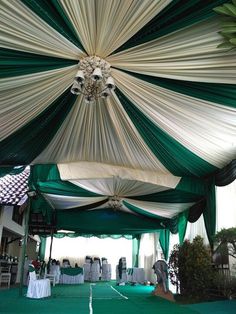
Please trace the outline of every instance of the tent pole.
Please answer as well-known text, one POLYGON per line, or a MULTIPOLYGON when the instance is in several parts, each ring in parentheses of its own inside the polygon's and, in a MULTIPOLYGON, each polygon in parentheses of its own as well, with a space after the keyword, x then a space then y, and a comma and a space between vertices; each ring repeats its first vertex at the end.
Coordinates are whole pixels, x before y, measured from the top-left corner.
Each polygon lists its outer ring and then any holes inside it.
POLYGON ((19 296, 22 297, 23 295, 23 285, 24 271, 24 267, 26 250, 28 235, 29 218, 30 212, 31 202, 31 198, 28 194, 28 202, 27 206, 25 210, 24 220, 25 224, 25 228, 23 240, 23 244, 21 252, 21 256, 20 271, 20 279, 19 296))
POLYGON ((53 239, 53 229, 51 229, 51 240, 50 247, 49 260, 49 264, 50 266, 51 258, 52 249, 53 239))

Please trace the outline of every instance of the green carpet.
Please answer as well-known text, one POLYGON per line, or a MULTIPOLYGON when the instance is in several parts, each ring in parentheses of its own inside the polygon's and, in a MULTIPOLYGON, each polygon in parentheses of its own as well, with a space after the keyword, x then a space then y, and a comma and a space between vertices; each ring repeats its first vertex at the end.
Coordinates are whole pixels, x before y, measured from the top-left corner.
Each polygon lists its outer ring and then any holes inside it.
POLYGON ((210 313, 219 314, 235 314, 236 312, 236 300, 229 300, 225 301, 209 302, 204 303, 194 304, 186 306, 185 307, 196 311, 200 314, 212 314, 210 313))
POLYGON ((88 283, 81 285, 58 285, 52 288, 52 297, 45 299, 35 300, 18 296, 18 289, 14 288, 0 291, 0 314, 41 314, 45 313, 50 314, 89 314, 89 310, 90 292, 92 292, 92 302, 93 314, 153 314, 208 314, 212 313, 217 314, 228 313, 232 314, 236 312, 236 301, 214 302, 191 305, 192 306, 181 306, 175 303, 172 303, 157 297, 151 296, 152 287, 144 286, 116 286, 112 282, 113 290, 110 283, 98 283, 92 286, 88 283), (222 311, 226 309, 230 311, 222 311))

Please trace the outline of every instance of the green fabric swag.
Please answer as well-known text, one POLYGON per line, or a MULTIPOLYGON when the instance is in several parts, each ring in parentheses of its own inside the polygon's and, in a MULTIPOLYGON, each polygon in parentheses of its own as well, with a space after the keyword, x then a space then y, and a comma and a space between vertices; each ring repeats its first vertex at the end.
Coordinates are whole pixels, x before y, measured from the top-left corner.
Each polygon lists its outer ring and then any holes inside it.
POLYGON ((159 240, 164 256, 165 260, 167 261, 169 253, 169 243, 170 231, 167 229, 162 229, 164 230, 160 230, 160 233, 159 240))
POLYGON ((80 211, 76 212, 64 211, 57 212, 57 229, 70 230, 77 232, 79 234, 93 234, 100 235, 107 234, 105 235, 116 234, 137 235, 142 233, 151 232, 156 232, 157 230, 162 228, 159 223, 158 220, 145 217, 139 218, 141 217, 124 212, 118 211, 114 211, 110 209, 104 208, 106 209, 100 209, 89 211, 80 211))
POLYGON ((67 16, 63 9, 63 8, 58 0, 20 0, 27 6, 36 14, 52 27, 55 29, 66 38, 79 48, 84 51, 83 47, 76 33, 70 20, 67 16))
POLYGON ((65 67, 73 65, 79 62, 76 60, 70 60, 59 58, 57 58, 19 51, 8 49, 0 48, 0 65, 1 69, 0 74, 0 78, 4 78, 25 75, 34 73, 38 72, 42 72, 65 67))
POLYGON ((58 130, 68 114, 75 102, 76 96, 71 93, 69 87, 61 96, 54 101, 51 105, 35 118, 31 121, 5 139, 0 144, 0 165, 28 165, 45 149, 58 130))
POLYGON ((173 91, 178 93, 187 95, 198 99, 202 99, 214 103, 236 108, 236 85, 230 84, 226 84, 195 82, 171 79, 155 77, 151 76, 128 71, 122 69, 118 69, 124 72, 137 78, 147 82, 173 91))
POLYGON ((116 90, 117 95, 122 105, 142 137, 148 146, 154 154, 160 161, 173 175, 180 176, 193 176, 200 177, 214 172, 218 169, 201 158, 196 155, 192 152, 187 149, 182 145, 162 130, 149 119, 118 89, 116 90))
POLYGON ((115 51, 114 50, 113 54, 133 47, 156 39, 163 36, 204 20, 217 15, 213 10, 214 7, 220 5, 226 1, 224 0, 182 0, 173 0, 170 4, 157 15, 148 23, 125 43, 115 51))
POLYGON ((188 211, 187 211, 180 213, 178 219, 178 229, 179 239, 179 243, 181 244, 183 243, 186 232, 187 225, 188 221, 188 211))
POLYGON ((0 177, 2 177, 6 175, 15 175, 19 174, 25 170, 25 167, 23 166, 16 167, 12 166, 14 167, 0 167, 0 177))
POLYGON ((211 248, 213 248, 214 242, 214 237, 216 230, 216 202, 215 183, 215 178, 213 177, 207 180, 207 190, 206 207, 203 213, 205 225, 208 238, 211 248))
MULTIPOLYGON (((128 240, 130 240, 135 239, 141 237, 138 235, 134 235, 116 234, 108 234, 110 235, 104 234, 86 234, 74 232, 73 233, 69 232, 67 233, 63 232, 59 232, 55 234, 52 236, 59 239, 62 238, 67 237, 71 238, 82 237, 88 238, 92 237, 96 237, 100 239, 104 239, 108 238, 117 239, 124 238, 128 240)), ((47 236, 42 236, 45 238, 50 237, 49 235, 47 236)))
POLYGON ((138 267, 139 265, 139 257, 140 245, 140 241, 141 237, 142 236, 138 235, 137 236, 134 240, 133 238, 132 245, 132 267, 138 267))
POLYGON ((39 257, 41 261, 45 259, 46 243, 46 238, 40 236, 40 241, 41 239, 39 250, 39 257))

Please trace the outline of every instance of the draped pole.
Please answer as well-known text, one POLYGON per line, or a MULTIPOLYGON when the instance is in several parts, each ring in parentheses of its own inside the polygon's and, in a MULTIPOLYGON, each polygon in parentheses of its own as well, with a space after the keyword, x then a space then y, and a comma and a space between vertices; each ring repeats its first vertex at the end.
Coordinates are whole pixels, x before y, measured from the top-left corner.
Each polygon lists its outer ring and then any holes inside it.
POLYGON ((53 234, 54 230, 52 228, 51 230, 51 241, 50 246, 49 261, 49 268, 50 266, 51 258, 52 250, 53 238, 53 234))
POLYGON ((31 204, 31 197, 35 195, 35 192, 33 191, 29 192, 28 193, 28 202, 27 206, 25 210, 24 220, 25 228, 23 240, 23 244, 21 254, 20 274, 20 283, 19 292, 19 296, 23 296, 23 285, 24 271, 24 267, 26 250, 28 235, 29 219, 31 204))

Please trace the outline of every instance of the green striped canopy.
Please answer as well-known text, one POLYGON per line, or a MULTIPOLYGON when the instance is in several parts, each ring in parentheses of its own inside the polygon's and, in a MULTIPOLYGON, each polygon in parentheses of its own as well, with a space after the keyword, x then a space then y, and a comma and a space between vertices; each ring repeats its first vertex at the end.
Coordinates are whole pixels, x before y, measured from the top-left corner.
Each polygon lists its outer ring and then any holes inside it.
POLYGON ((57 212, 57 227, 83 233, 130 234, 165 228, 176 232, 184 229, 188 209, 199 203, 204 204, 204 216, 209 237, 214 233, 215 214, 214 191, 214 175, 236 157, 236 51, 216 47, 223 41, 220 32, 220 18, 212 9, 226 2, 222 0, 15 0, 0 0, 0 68, 0 166, 32 165, 31 188, 37 190, 38 196, 33 203, 33 211, 42 212, 50 219, 52 213, 57 212), (85 103, 83 95, 77 96, 70 92, 80 59, 87 56, 98 56, 110 63, 116 88, 108 99, 97 99, 93 105, 85 103), (114 209, 111 205, 114 195, 120 205, 114 209))

